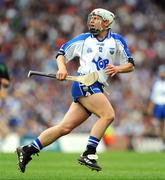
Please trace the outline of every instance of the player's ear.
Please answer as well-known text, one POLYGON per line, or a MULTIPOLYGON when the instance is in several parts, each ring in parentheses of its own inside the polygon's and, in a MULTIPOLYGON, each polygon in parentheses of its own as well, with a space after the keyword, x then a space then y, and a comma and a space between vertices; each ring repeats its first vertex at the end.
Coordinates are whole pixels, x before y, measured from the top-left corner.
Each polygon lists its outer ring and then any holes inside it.
POLYGON ((108 20, 104 20, 103 23, 104 21, 104 27, 107 29, 108 28, 110 24, 108 20))

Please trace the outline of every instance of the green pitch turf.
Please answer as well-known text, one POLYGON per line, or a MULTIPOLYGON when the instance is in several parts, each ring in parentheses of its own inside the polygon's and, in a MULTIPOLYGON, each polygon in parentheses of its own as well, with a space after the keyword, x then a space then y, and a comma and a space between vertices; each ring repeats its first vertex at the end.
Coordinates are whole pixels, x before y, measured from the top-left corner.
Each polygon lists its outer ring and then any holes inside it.
POLYGON ((101 172, 96 172, 78 164, 77 161, 79 154, 69 154, 53 152, 42 152, 38 158, 38 156, 34 156, 32 161, 28 165, 25 173, 20 173, 17 169, 16 161, 17 162, 16 154, 0 154, 0 180, 53 180, 121 180, 119 179, 128 180, 165 180, 165 153, 146 153, 124 152, 108 152, 99 154, 99 163, 103 169, 101 172))

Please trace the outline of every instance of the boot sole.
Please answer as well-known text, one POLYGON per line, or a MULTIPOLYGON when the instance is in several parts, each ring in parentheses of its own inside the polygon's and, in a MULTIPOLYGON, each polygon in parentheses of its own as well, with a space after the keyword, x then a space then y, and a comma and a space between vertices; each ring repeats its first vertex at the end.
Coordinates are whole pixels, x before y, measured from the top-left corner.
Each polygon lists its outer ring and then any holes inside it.
POLYGON ((87 167, 93 171, 94 170, 98 172, 102 170, 101 168, 94 167, 87 164, 88 163, 83 162, 80 160, 78 160, 78 163, 81 165, 83 165, 87 167))
POLYGON ((18 160, 17 164, 18 166, 18 170, 23 173, 25 173, 23 172, 26 171, 21 169, 19 164, 20 162, 19 158, 21 150, 21 149, 22 148, 18 147, 15 152, 16 152, 17 156, 17 160, 18 160))

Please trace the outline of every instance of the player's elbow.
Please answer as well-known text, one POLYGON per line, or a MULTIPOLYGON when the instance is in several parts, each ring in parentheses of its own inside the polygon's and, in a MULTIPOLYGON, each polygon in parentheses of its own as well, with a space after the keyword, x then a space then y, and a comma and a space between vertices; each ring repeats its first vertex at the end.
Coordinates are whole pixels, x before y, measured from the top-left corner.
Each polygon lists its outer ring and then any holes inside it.
POLYGON ((135 67, 135 65, 134 64, 129 62, 128 65, 128 71, 126 72, 130 72, 134 71, 135 67))
POLYGON ((134 71, 135 68, 133 64, 130 69, 130 72, 134 71))

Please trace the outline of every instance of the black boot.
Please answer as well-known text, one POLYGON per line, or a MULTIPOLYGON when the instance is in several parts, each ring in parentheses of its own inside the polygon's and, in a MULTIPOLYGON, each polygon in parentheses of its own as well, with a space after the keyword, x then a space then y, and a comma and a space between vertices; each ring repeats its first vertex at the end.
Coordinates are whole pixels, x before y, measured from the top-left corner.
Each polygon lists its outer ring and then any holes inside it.
POLYGON ((96 159, 97 161, 98 157, 96 154, 96 148, 95 148, 91 146, 87 146, 87 150, 82 154, 78 160, 78 161, 81 165, 85 165, 86 166, 92 170, 101 171, 102 168, 98 165, 96 159))
POLYGON ((35 147, 31 145, 26 145, 28 146, 18 147, 16 150, 16 151, 18 159, 18 164, 19 170, 23 173, 25 172, 26 164, 27 166, 28 162, 32 160, 31 155, 39 153, 39 150, 35 148, 35 147))

